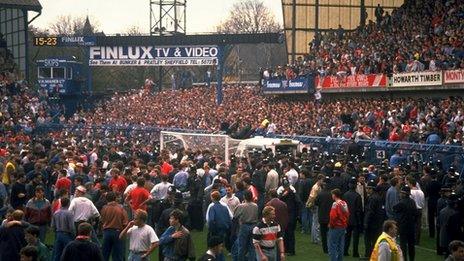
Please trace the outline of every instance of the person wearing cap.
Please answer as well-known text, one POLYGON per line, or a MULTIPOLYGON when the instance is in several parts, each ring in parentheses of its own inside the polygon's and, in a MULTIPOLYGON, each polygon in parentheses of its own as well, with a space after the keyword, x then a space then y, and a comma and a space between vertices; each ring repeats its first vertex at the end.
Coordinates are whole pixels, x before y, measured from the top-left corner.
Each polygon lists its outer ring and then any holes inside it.
POLYGON ((459 197, 455 193, 451 193, 448 199, 447 206, 440 211, 437 222, 440 228, 439 234, 440 242, 440 247, 445 251, 446 255, 449 254, 449 249, 448 247, 451 241, 455 240, 459 240, 463 232, 462 229, 462 222, 458 208, 458 203, 459 197))
POLYGON ((25 220, 31 224, 37 226, 40 232, 39 239, 43 242, 45 242, 45 238, 48 224, 50 223, 52 216, 51 204, 44 196, 44 189, 41 185, 35 188, 35 197, 32 198, 27 202, 25 210, 25 220))
POLYGON ((396 242, 396 238, 398 234, 398 228, 397 223, 393 220, 386 220, 383 224, 383 231, 376 241, 370 260, 373 261, 403 261, 403 255, 400 246, 396 242))
POLYGON ((429 230, 429 237, 434 238, 436 234, 436 229, 435 231, 436 226, 437 208, 437 203, 440 196, 441 183, 437 179, 437 171, 432 168, 430 175, 431 180, 424 187, 424 191, 427 196, 427 218, 429 230))
POLYGON ((296 194, 296 190, 285 177, 282 181, 282 186, 278 187, 277 193, 282 201, 287 207, 287 211, 283 213, 287 216, 288 222, 286 226, 282 228, 284 232, 284 243, 286 252, 290 256, 295 255, 295 232, 298 214, 298 210, 299 206, 296 194))
POLYGON ((366 200, 365 209, 364 224, 364 228, 365 252, 365 257, 369 257, 373 249, 375 243, 382 231, 382 226, 385 219, 385 211, 384 202, 380 194, 374 181, 369 181, 366 187, 366 189, 368 196, 366 200))
POLYGON ((207 243, 208 249, 205 254, 198 259, 198 261, 216 261, 218 256, 222 254, 223 248, 223 241, 221 237, 214 236, 208 239, 207 243))
POLYGON ((88 222, 93 219, 100 217, 99 213, 92 201, 85 197, 86 191, 85 186, 79 186, 76 188, 75 197, 71 201, 69 208, 69 211, 73 214, 76 227, 81 223, 88 222))
POLYGON ((440 190, 440 197, 437 202, 437 206, 436 210, 437 216, 436 229, 437 233, 436 242, 437 255, 443 255, 446 251, 440 245, 440 226, 438 220, 439 214, 440 216, 440 211, 446 207, 448 203, 448 199, 452 192, 451 188, 447 185, 443 185, 443 186, 440 190))
POLYGON ((399 225, 400 246, 403 251, 405 259, 409 258, 410 261, 413 261, 415 257, 415 234, 416 224, 418 217, 416 208, 416 204, 412 198, 410 197, 411 193, 411 189, 408 185, 401 187, 400 196, 400 201, 393 208, 395 215, 396 220, 399 225))
POLYGON ((353 257, 359 257, 359 243, 360 229, 363 223, 363 212, 362 201, 361 197, 355 190, 357 182, 356 178, 352 177, 349 182, 349 190, 342 196, 346 203, 347 203, 350 215, 348 221, 348 225, 346 229, 345 241, 344 248, 344 256, 348 256, 351 240, 352 235, 353 237, 353 257))

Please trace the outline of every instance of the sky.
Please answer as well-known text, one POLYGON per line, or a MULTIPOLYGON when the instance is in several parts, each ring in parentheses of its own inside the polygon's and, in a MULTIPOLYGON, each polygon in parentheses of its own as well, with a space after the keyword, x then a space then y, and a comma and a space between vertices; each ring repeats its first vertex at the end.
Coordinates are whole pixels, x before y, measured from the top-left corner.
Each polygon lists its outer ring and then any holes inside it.
MULTIPOLYGON (((42 6, 42 13, 32 24, 38 28, 47 29, 60 15, 82 16, 89 15, 91 23, 93 19, 97 21, 99 29, 108 34, 124 33, 129 28, 135 26, 139 27, 143 33, 149 34, 149 0, 39 0, 42 6)), ((187 21, 187 34, 193 33, 214 32, 215 26, 227 17, 230 9, 234 4, 242 0, 187 0, 187 9, 186 13, 187 21)), ((262 0, 275 16, 277 21, 282 24, 282 8, 280 0, 262 0)))

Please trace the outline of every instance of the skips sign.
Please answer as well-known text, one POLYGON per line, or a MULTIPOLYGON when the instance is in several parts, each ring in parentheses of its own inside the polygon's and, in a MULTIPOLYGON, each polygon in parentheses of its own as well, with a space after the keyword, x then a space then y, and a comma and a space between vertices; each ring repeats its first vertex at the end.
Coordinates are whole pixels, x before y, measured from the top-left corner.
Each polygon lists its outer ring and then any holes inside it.
POLYGON ((89 65, 92 66, 201 66, 216 65, 218 60, 219 50, 217 46, 159 46, 158 47, 152 46, 92 46, 89 50, 89 65))

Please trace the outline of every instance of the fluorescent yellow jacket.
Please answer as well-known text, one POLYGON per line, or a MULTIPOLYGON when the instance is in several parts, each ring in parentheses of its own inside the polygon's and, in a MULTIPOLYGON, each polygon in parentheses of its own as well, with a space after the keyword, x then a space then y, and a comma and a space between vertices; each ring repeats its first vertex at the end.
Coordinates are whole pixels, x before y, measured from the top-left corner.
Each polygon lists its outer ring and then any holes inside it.
POLYGON ((387 242, 391 251, 391 261, 401 261, 401 249, 399 249, 397 244, 393 238, 391 236, 384 232, 382 232, 382 233, 379 237, 376 242, 370 258, 370 261, 378 261, 379 257, 379 246, 381 242, 387 242))
POLYGON ((11 179, 10 174, 15 171, 16 168, 12 162, 8 161, 4 168, 2 175, 2 183, 6 185, 9 185, 11 183, 11 179))

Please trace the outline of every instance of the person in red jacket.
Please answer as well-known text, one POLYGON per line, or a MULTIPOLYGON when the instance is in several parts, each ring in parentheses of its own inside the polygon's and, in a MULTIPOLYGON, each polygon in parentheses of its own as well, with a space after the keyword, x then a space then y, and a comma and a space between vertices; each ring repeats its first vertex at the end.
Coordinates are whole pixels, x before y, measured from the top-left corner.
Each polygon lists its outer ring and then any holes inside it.
POLYGON ((110 181, 109 186, 113 192, 114 192, 121 196, 126 188, 127 186, 127 182, 124 178, 119 175, 121 170, 114 168, 111 170, 112 179, 110 181))
POLYGON ((346 229, 348 224, 349 212, 348 207, 345 201, 341 200, 342 193, 339 189, 335 189, 331 191, 333 202, 330 212, 328 239, 329 256, 331 261, 341 261, 343 258, 345 237, 346 229))

